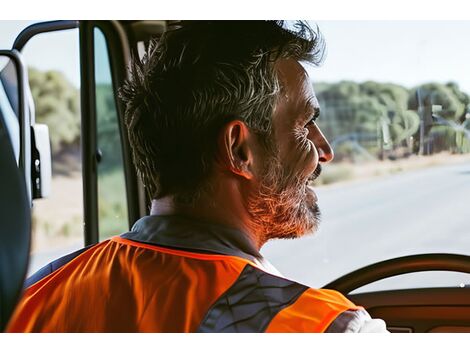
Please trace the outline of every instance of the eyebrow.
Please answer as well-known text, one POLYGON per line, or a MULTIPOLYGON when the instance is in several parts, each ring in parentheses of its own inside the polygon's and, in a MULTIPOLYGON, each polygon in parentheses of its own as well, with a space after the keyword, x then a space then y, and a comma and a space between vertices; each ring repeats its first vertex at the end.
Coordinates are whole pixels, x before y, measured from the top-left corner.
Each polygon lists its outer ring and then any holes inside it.
POLYGON ((320 115, 320 107, 316 106, 315 107, 312 103, 313 98, 311 98, 307 100, 305 106, 305 110, 307 118, 309 118, 314 117, 316 120, 320 115))

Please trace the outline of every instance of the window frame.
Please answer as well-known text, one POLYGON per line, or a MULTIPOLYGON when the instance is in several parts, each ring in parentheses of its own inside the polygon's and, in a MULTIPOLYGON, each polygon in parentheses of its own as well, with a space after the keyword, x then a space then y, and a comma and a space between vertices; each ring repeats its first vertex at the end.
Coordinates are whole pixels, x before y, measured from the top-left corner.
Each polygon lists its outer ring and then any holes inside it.
MULTIPOLYGON (((129 44, 124 27, 117 21, 71 21, 51 21, 32 24, 24 29, 16 38, 12 48, 20 52, 28 42, 32 38, 38 34, 78 28, 79 36, 81 81, 80 92, 81 116, 81 137, 83 192, 84 220, 84 229, 83 233, 85 246, 99 242, 98 223, 97 160, 96 135, 97 131, 96 120, 96 105, 94 67, 94 41, 93 34, 94 28, 100 29, 106 40, 110 65, 114 96, 116 103, 121 144, 126 192, 128 215, 128 221, 130 226, 139 218, 147 214, 147 209, 145 196, 142 184, 138 177, 134 167, 124 119, 125 108, 117 96, 117 91, 127 77, 127 65, 130 60, 130 53, 129 44)), ((31 150, 29 148, 21 149, 25 151, 31 150)), ((26 157, 30 156, 28 151, 26 157)), ((29 165, 26 161, 25 166, 29 165)))
POLYGON ((145 197, 142 185, 138 178, 134 167, 124 119, 125 107, 117 96, 118 89, 128 77, 127 66, 130 61, 130 52, 129 45, 123 25, 116 21, 79 21, 80 37, 81 93, 82 115, 82 156, 84 199, 85 245, 99 243, 98 217, 97 153, 96 97, 95 93, 94 40, 94 29, 98 28, 102 33, 106 41, 114 95, 117 111, 123 161, 128 213, 128 222, 130 226, 147 212, 145 202, 145 197))

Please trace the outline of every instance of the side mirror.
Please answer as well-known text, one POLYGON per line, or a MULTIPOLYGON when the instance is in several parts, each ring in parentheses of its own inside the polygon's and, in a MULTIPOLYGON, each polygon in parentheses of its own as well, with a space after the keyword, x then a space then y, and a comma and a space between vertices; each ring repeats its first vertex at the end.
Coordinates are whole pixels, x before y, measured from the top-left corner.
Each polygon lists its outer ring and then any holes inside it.
POLYGON ((51 151, 48 126, 44 124, 33 124, 31 132, 31 147, 32 151, 31 156, 31 169, 32 191, 32 198, 35 199, 48 197, 50 195, 52 175, 51 151))
POLYGON ((24 174, 30 200, 47 197, 50 193, 52 177, 51 167, 52 161, 48 127, 44 124, 35 124, 34 105, 29 86, 26 69, 19 52, 15 50, 2 50, 0 56, 7 58, 7 63, 0 67, 0 112, 4 113, 4 119, 19 167, 24 174))

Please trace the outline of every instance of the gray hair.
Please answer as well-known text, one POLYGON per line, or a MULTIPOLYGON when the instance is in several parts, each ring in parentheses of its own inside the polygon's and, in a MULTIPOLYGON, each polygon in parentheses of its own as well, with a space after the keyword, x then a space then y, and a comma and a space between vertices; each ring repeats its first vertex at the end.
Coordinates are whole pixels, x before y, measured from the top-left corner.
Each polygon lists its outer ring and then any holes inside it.
POLYGON ((135 164, 151 199, 172 195, 176 201, 185 203, 194 201, 203 189, 212 169, 212 163, 215 153, 217 134, 227 122, 237 119, 245 122, 267 149, 272 145, 272 114, 280 89, 280 84, 272 63, 281 58, 291 58, 317 65, 323 60, 324 42, 319 30, 314 31, 305 21, 297 21, 289 28, 281 21, 192 21, 180 28, 166 32, 158 41, 152 41, 142 60, 134 60, 130 67, 131 77, 121 89, 120 94, 126 105, 126 121, 135 164))

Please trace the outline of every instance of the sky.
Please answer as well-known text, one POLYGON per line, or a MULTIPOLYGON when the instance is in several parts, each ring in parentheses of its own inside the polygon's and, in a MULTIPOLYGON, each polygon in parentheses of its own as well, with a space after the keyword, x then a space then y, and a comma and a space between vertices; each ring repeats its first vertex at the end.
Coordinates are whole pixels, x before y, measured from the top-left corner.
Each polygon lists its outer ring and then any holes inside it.
MULTIPOLYGON (((80 84, 79 51, 79 38, 78 29, 72 29, 70 30, 53 32, 40 34, 32 38, 26 45, 22 53, 27 65, 43 71, 50 70, 56 70, 61 71, 74 86, 78 88, 80 84)), ((11 49, 16 36, 27 26, 38 21, 8 21, 0 20, 0 49, 11 49)), ((107 57, 104 54, 106 49, 106 45, 102 35, 98 34, 95 41, 97 50, 102 54, 97 56, 101 59, 97 64, 98 67, 108 67, 107 57)), ((98 69, 97 82, 110 82, 110 78, 109 71, 105 69, 98 69)))
POLYGON ((318 21, 319 28, 326 38, 327 48, 327 56, 322 68, 310 70, 311 77, 315 81, 331 81, 344 80, 361 81, 372 80, 402 84, 408 87, 431 81, 444 82, 451 80, 457 82, 465 92, 470 93, 470 47, 467 42, 470 37, 470 21, 318 21))
MULTIPOLYGON (((316 21, 326 40, 327 46, 327 55, 324 64, 319 68, 308 68, 313 82, 334 82, 342 80, 362 81, 371 80, 396 83, 409 87, 432 81, 443 82, 456 81, 465 92, 470 93, 470 47, 466 43, 470 35, 470 21, 357 21, 316 21)), ((75 86, 79 87, 78 36, 78 29, 61 33, 49 33, 33 39, 26 47, 24 53, 27 64, 42 70, 54 69, 62 71, 75 86)), ((17 34, 32 21, 0 21, 0 48, 10 48, 17 34)), ((97 79, 106 80, 106 76, 97 79)))

